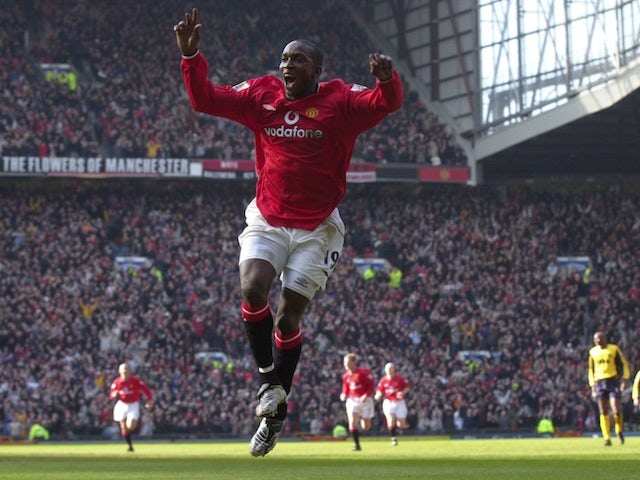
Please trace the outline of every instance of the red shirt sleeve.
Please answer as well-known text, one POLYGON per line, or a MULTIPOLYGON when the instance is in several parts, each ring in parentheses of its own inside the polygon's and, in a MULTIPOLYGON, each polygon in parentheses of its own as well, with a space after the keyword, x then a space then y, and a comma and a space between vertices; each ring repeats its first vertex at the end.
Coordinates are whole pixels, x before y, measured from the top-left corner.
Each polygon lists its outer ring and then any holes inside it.
POLYGON ((349 396, 349 390, 348 375, 346 372, 342 377, 342 385, 341 390, 344 395, 349 396))
POLYGON ((137 378, 137 385, 138 387, 144 394, 147 401, 152 401, 153 399, 153 395, 150 389, 141 379, 137 378))
POLYGON ((201 53, 192 58, 181 60, 181 68, 183 79, 192 108, 196 111, 211 115, 223 117, 240 123, 249 127, 256 114, 256 109, 252 102, 252 98, 249 94, 250 79, 235 86, 224 85, 226 86, 213 85, 208 76, 208 65, 206 59, 201 53))
POLYGON ((367 396, 373 396, 375 393, 375 389, 376 385, 371 372, 372 371, 366 370, 366 376, 368 380, 367 381, 368 383, 366 393, 367 396))
POLYGON ((119 378, 116 378, 111 384, 109 394, 109 399, 111 400, 118 399, 119 383, 119 378))
POLYGON ((352 85, 351 92, 357 92, 349 97, 349 102, 347 107, 347 111, 350 119, 359 131, 364 131, 372 128, 382 121, 389 114, 397 110, 402 106, 403 98, 403 88, 401 80, 398 74, 394 71, 392 79, 389 82, 383 83, 376 81, 376 88, 357 91, 357 85, 352 85))

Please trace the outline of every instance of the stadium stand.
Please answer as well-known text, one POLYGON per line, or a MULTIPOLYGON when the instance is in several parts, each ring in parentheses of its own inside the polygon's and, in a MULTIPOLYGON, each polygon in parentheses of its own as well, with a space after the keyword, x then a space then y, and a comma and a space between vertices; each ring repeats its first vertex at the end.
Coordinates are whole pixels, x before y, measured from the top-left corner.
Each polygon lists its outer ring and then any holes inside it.
MULTIPOLYGON (((305 348, 293 394, 292 431, 308 431, 311 420, 319 417, 326 433, 343 414, 339 396, 342 351, 356 349, 379 376, 385 362, 393 358, 414 386, 409 399, 412 429, 425 433, 435 430, 532 428, 543 410, 550 410, 555 424, 562 429, 585 429, 594 413, 585 380, 585 358, 594 328, 607 329, 635 366, 640 358, 636 339, 639 323, 638 222, 639 193, 606 188, 588 192, 549 191, 521 188, 462 189, 442 186, 416 187, 414 191, 392 186, 366 185, 353 187, 342 209, 348 228, 347 248, 337 274, 304 319, 305 348), (400 288, 391 287, 383 271, 367 282, 358 271, 353 259, 382 256, 405 273, 400 288), (558 257, 590 256, 592 272, 587 282, 564 269, 558 257)), ((108 434, 111 421, 106 389, 119 360, 128 358, 156 392, 156 406, 148 420, 157 435, 248 435, 253 427, 253 364, 246 348, 238 312, 236 240, 243 219, 239 213, 252 194, 249 184, 167 183, 62 181, 57 184, 12 181, 2 183, 0 237, 4 241, 0 281, 0 352, 4 366, 0 374, 3 422, 8 430, 13 418, 40 419, 54 437, 108 434), (229 361, 196 360, 198 352, 225 352, 229 361), (122 257, 143 257, 149 262, 123 263, 122 257)))
MULTIPOLYGON (((507 431, 533 431, 539 418, 547 414, 561 431, 597 431, 596 413, 586 383, 586 358, 593 331, 601 327, 623 349, 635 370, 640 361, 637 337, 640 326, 640 189, 618 185, 575 187, 481 187, 376 184, 352 185, 341 211, 348 227, 345 254, 334 277, 309 310, 303 324, 305 345, 291 400, 293 404, 287 435, 310 431, 312 420, 326 435, 345 414, 338 397, 343 353, 356 349, 365 364, 380 376, 385 362, 393 360, 414 386, 408 400, 412 433, 507 431), (355 260, 383 258, 404 273, 400 288, 390 285, 385 269, 366 282, 355 260), (581 274, 589 264, 591 276, 581 274)), ((242 209, 252 196, 252 184, 241 182, 30 180, 1 178, 0 183, 0 359, 0 417, 4 438, 23 438, 36 418, 57 439, 111 437, 114 433, 107 390, 118 364, 126 357, 154 390, 156 407, 144 416, 144 435, 182 437, 248 437, 253 431, 254 369, 241 326, 237 285, 237 236, 242 226, 242 209)), ((183 95, 171 29, 183 8, 167 0, 129 2, 52 0, 0 1, 0 47, 0 150, 2 155, 251 158, 252 139, 235 125, 192 114, 183 95), (78 89, 45 81, 37 63, 71 63, 78 75, 78 89)), ((219 81, 233 83, 275 67, 282 43, 303 33, 281 19, 292 18, 323 33, 317 40, 329 51, 327 73, 367 84, 365 54, 371 47, 344 15, 335 15, 336 2, 289 2, 285 15, 268 16, 269 2, 198 2, 212 25, 204 42, 219 81)), ((366 162, 426 163, 435 148, 444 165, 467 163, 438 120, 410 92, 405 108, 359 141, 356 154, 366 162)), ((625 396, 627 422, 638 423, 625 396)), ((384 431, 379 417, 373 432, 384 431)))
MULTIPOLYGON (((0 129, 3 155, 138 157, 175 157, 235 159, 252 159, 253 140, 249 132, 232 123, 194 114, 185 100, 171 26, 183 13, 170 1, 121 2, 122 9, 107 1, 81 1, 44 0, 36 2, 7 2, 6 16, 20 20, 5 35, 12 38, 4 62, 18 64, 22 87, 20 96, 5 90, 6 113, 13 111, 12 125, 0 129), (40 63, 69 64, 78 75, 78 89, 71 91, 66 84, 48 83, 39 72, 40 63), (26 52, 20 40, 26 32, 31 39, 26 52), (129 14, 123 19, 123 8, 129 14)), ((203 50, 212 60, 212 72, 217 81, 233 85, 248 78, 276 70, 282 45, 309 32, 317 32, 314 37, 327 51, 325 78, 342 77, 349 81, 371 86, 366 59, 367 52, 377 50, 334 2, 307 2, 303 7, 283 1, 288 15, 272 17, 273 4, 252 0, 241 5, 224 2, 202 2, 201 10, 212 27, 203 42, 203 50)), ((432 156, 442 165, 466 165, 466 158, 447 130, 412 91, 402 110, 387 120, 381 127, 362 136, 358 143, 354 160, 378 163, 418 163, 430 165, 432 156)))

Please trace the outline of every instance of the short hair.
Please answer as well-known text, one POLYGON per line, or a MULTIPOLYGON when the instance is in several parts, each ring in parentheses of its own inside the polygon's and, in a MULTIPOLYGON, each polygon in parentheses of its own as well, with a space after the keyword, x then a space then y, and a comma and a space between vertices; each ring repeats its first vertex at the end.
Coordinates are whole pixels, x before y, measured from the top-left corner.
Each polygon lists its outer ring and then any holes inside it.
POLYGON ((306 39, 296 39, 288 43, 297 42, 304 44, 308 48, 308 52, 313 60, 315 65, 321 67, 323 66, 324 57, 324 53, 322 49, 318 45, 311 41, 306 39))

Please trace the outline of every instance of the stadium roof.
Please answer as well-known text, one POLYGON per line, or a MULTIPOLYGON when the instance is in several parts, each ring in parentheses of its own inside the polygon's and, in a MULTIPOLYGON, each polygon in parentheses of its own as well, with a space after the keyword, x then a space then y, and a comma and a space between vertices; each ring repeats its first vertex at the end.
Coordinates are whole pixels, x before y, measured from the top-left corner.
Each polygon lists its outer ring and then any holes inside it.
MULTIPOLYGON (((525 179, 553 181, 580 180, 616 181, 621 180, 640 180, 640 89, 637 89, 610 107, 582 117, 511 146, 480 160, 482 167, 484 183, 500 183, 525 179)), ((519 126, 527 129, 527 121, 519 126)))

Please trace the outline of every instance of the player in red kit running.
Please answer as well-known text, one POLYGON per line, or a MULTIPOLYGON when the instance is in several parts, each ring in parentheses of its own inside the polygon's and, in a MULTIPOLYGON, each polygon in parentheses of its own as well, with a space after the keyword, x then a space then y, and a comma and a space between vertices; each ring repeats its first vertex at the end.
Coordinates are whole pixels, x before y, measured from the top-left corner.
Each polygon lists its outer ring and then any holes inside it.
POLYGON ((371 426, 371 420, 374 415, 374 410, 373 397, 375 390, 375 383, 371 371, 366 368, 357 366, 356 362, 357 356, 353 353, 348 353, 343 359, 343 363, 346 371, 342 377, 342 388, 340 398, 345 404, 348 420, 348 427, 354 441, 354 451, 361 451, 359 426, 364 431, 369 430, 371 426))
POLYGON ((113 410, 113 415, 114 421, 118 422, 120 426, 121 432, 128 445, 128 451, 134 451, 131 436, 138 426, 140 415, 140 406, 141 392, 146 398, 145 408, 151 408, 153 397, 151 390, 139 377, 132 375, 130 367, 128 363, 122 363, 119 367, 119 376, 112 383, 110 387, 109 398, 112 400, 117 400, 113 410))
POLYGON ((287 413, 287 398, 301 353, 302 337, 300 323, 307 306, 317 291, 324 288, 342 252, 344 237, 344 226, 337 208, 346 191, 346 174, 358 134, 373 127, 402 105, 403 95, 402 83, 388 56, 376 53, 369 56, 369 69, 377 81, 374 89, 348 84, 338 79, 320 82, 323 65, 323 52, 309 40, 295 40, 287 44, 282 52, 279 67, 280 77, 270 75, 249 79, 234 86, 216 86, 209 80, 208 65, 198 47, 201 29, 196 8, 174 27, 177 43, 182 56, 181 71, 193 110, 232 120, 249 128, 255 137, 257 182, 255 197, 245 210, 246 227, 239 237, 240 248, 239 267, 242 302, 241 311, 246 334, 260 377, 256 414, 262 420, 248 447, 252 456, 263 456, 273 449, 282 430, 287 413), (268 300, 272 283, 278 276, 283 283, 274 318, 268 300))
POLYGON ((405 378, 396 373, 396 368, 394 364, 390 362, 384 366, 385 374, 379 381, 376 389, 375 400, 384 399, 382 405, 387 427, 390 433, 392 445, 397 445, 397 429, 404 429, 408 428, 407 419, 407 408, 405 400, 406 396, 410 390, 410 385, 405 378))

